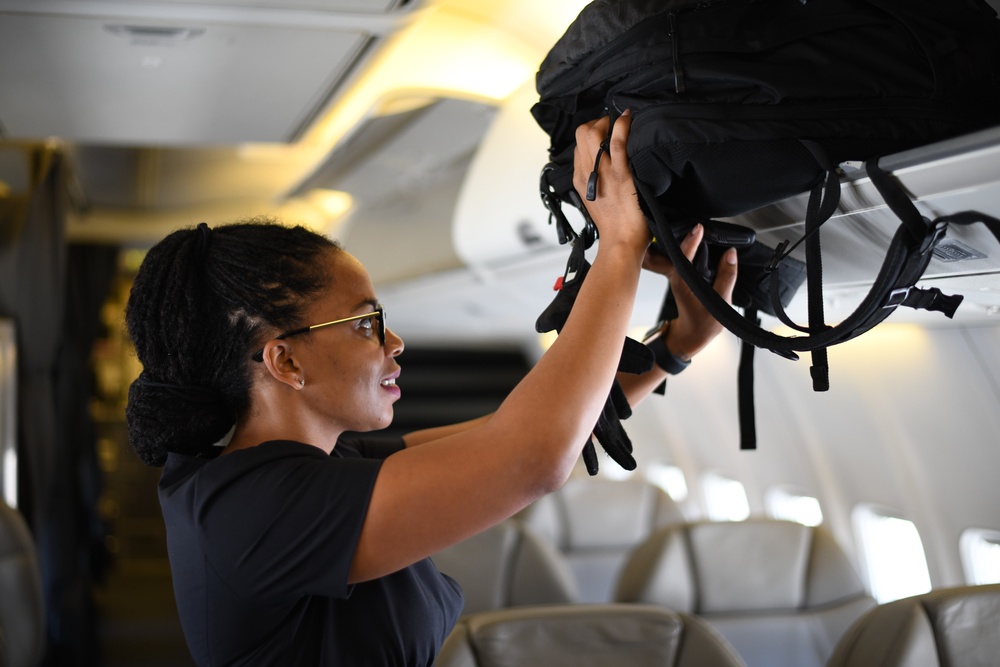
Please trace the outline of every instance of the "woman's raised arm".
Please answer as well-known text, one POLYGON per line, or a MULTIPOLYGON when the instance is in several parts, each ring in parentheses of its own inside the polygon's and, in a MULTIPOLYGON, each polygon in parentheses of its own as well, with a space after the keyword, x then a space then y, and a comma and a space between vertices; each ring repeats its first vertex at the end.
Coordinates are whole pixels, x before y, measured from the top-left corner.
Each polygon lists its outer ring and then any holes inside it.
MULTIPOLYGON (((409 447, 385 460, 378 476, 353 563, 351 579, 358 582, 391 573, 505 519, 540 496, 563 485, 598 418, 613 381, 634 302, 643 258, 650 240, 648 227, 638 204, 625 149, 631 118, 627 113, 616 121, 607 151, 600 161, 597 198, 586 205, 601 234, 596 256, 560 336, 490 418, 418 447, 409 447)), ((604 118, 578 128, 574 180, 577 191, 584 191, 600 145, 607 137, 611 122, 604 118)))

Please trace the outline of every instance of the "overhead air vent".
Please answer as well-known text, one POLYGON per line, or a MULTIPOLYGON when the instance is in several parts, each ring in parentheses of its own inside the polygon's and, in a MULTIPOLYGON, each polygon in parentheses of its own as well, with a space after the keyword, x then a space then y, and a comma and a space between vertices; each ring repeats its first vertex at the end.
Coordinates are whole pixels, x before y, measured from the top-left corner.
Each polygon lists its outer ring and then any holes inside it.
POLYGON ((976 250, 956 239, 945 239, 933 250, 933 255, 941 261, 949 263, 979 259, 986 259, 988 256, 976 250))
POLYGON ((105 24, 104 29, 112 34, 129 40, 131 44, 138 46, 167 46, 177 44, 194 39, 201 36, 205 33, 205 29, 201 28, 114 24, 105 24))

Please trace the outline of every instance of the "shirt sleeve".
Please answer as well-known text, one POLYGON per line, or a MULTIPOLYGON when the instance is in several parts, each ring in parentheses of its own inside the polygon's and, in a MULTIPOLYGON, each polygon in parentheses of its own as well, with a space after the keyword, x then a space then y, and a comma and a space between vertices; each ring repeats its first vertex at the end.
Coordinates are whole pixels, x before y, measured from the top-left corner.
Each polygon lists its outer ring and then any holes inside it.
MULTIPOLYGON (((232 589, 275 599, 319 595, 343 598, 351 592, 347 579, 376 478, 382 461, 376 458, 341 458, 328 456, 316 448, 298 456, 271 457, 234 477, 200 500, 198 510, 205 551, 209 564, 232 589)), ((279 445, 261 445, 275 448, 279 445)))

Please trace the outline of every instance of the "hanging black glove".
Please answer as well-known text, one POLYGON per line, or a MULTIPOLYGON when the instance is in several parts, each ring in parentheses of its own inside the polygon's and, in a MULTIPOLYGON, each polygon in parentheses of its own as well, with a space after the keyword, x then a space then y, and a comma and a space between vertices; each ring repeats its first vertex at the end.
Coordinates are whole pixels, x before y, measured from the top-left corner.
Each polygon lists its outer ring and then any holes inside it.
MULTIPOLYGON (((626 470, 634 470, 637 466, 632 453, 632 444, 620 421, 631 416, 631 409, 619 383, 615 380, 598 421, 593 430, 593 435, 612 459, 626 470)), ((584 255, 587 245, 585 237, 577 236, 573 241, 573 246, 566 270, 557 287, 558 294, 536 320, 536 332, 561 331, 567 319, 590 266, 584 255)), ((653 353, 644 345, 626 336, 618 367, 619 371, 637 374, 649 371, 654 365, 653 353)), ((583 448, 583 458, 589 475, 597 475, 599 466, 592 438, 588 438, 583 448)))

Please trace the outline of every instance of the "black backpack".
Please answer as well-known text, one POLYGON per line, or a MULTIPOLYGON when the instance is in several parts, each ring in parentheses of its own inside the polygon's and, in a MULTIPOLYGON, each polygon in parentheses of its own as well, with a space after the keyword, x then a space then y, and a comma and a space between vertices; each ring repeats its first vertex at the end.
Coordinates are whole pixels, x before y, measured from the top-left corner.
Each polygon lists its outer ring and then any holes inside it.
MULTIPOLYGON (((935 220, 923 218, 893 178, 878 167, 879 157, 1000 124, 1000 24, 994 11, 980 0, 597 0, 587 6, 547 55, 535 79, 540 98, 530 112, 551 138, 550 161, 541 172, 541 195, 562 241, 574 244, 566 275, 578 273, 584 248, 596 239, 590 221, 577 233, 561 210, 565 202, 587 214, 572 184, 574 131, 581 123, 630 109, 633 115, 628 151, 637 188, 658 249, 671 258, 680 276, 715 317, 744 342, 740 373, 741 448, 754 449, 752 354, 757 346, 794 360, 803 351, 811 352, 814 390, 829 388, 826 348, 858 336, 885 319, 899 305, 953 314, 962 298, 915 287, 949 225, 982 222, 1000 239, 1000 221, 974 211, 935 220), (901 223, 868 295, 852 314, 834 327, 824 322, 820 227, 835 211, 839 202, 840 164, 859 161, 901 223), (757 242, 752 230, 712 219, 743 213, 803 192, 811 192, 803 239, 771 249, 757 242), (736 245, 740 252, 740 267, 733 309, 711 289, 712 270, 723 247, 736 245), (705 224, 706 236, 693 264, 683 256, 678 241, 696 221, 705 224), (783 311, 804 280, 807 284, 809 325, 794 323, 783 311), (805 335, 782 337, 760 327, 758 311, 768 312, 805 335), (805 263, 789 255, 804 240, 805 263)), ((617 462, 632 469, 631 447, 615 419, 594 431, 617 462)), ((562 325, 549 311, 568 312, 578 286, 558 296, 536 327, 542 332, 562 325)), ((649 368, 648 355, 626 340, 621 370, 649 368)), ((661 318, 671 317, 671 294, 667 292, 661 318)))

